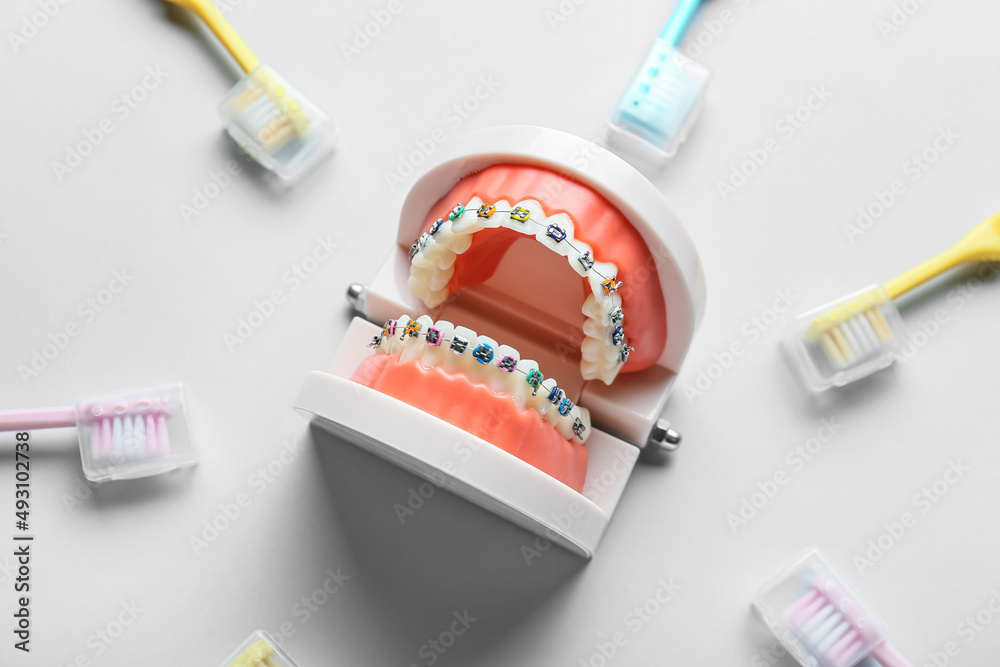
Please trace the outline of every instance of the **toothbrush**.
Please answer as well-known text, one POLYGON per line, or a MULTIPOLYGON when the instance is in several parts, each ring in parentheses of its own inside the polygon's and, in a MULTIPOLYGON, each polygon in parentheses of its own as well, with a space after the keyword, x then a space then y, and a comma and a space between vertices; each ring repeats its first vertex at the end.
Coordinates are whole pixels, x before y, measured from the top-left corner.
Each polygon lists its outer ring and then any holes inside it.
POLYGON ((332 131, 322 129, 329 123, 327 117, 290 86, 281 76, 259 61, 210 0, 165 0, 193 12, 208 26, 246 74, 232 90, 220 107, 220 115, 230 135, 252 157, 265 167, 274 171, 282 178, 292 180, 315 164, 326 152, 332 140, 332 131))
POLYGON ((839 386, 891 365, 896 351, 902 343, 903 322, 893 301, 931 279, 962 264, 971 262, 1000 260, 1000 212, 981 223, 950 249, 882 285, 873 286, 797 318, 787 341, 805 379, 814 389, 825 389, 833 385, 839 386))
POLYGON ((140 396, 118 400, 88 403, 82 410, 73 405, 58 407, 22 409, 0 411, 0 432, 70 427, 90 430, 90 443, 93 456, 100 458, 131 455, 157 456, 169 453, 170 443, 167 427, 173 408, 167 396, 140 396))
POLYGON ((69 427, 76 426, 84 475, 88 480, 96 482, 149 476, 196 464, 197 458, 186 412, 186 387, 179 382, 140 390, 82 400, 71 406, 0 411, 0 432, 69 427))
POLYGON ((849 667, 856 664, 868 654, 884 667, 914 667, 881 632, 880 625, 859 602, 854 599, 835 579, 826 575, 818 574, 812 578, 804 595, 798 599, 789 611, 789 622, 793 631, 808 651, 825 667, 849 667))
POLYGON ((709 73, 707 69, 681 54, 679 48, 687 31, 701 7, 702 0, 680 0, 661 35, 654 43, 649 53, 624 93, 615 112, 608 122, 610 141, 653 161, 661 163, 673 156, 686 138, 701 109, 709 73))

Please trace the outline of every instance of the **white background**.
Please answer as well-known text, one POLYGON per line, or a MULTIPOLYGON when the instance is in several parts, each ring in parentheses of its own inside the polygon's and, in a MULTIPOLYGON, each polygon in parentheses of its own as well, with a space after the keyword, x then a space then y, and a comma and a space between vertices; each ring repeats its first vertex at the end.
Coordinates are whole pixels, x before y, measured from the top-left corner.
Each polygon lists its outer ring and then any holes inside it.
MULTIPOLYGON (((431 664, 420 648, 466 609, 476 620, 437 665, 602 664, 596 646, 621 630, 627 639, 612 664, 759 665, 773 641, 749 611, 757 587, 810 543, 822 546, 888 624, 896 641, 918 665, 956 640, 955 666, 993 665, 1000 650, 1000 618, 965 642, 956 627, 1000 590, 996 327, 1000 319, 1000 285, 959 273, 936 282, 902 304, 913 332, 942 308, 948 321, 904 364, 816 403, 805 400, 780 361, 775 325, 754 338, 752 318, 766 318, 780 290, 792 293, 796 312, 893 276, 949 246, 998 207, 998 5, 970 0, 926 0, 899 30, 884 36, 878 26, 894 12, 891 0, 708 2, 695 32, 707 45, 697 59, 714 71, 705 112, 677 160, 653 179, 683 219, 704 258, 709 308, 666 414, 684 434, 684 446, 668 465, 638 467, 596 557, 589 564, 554 547, 528 565, 521 551, 534 537, 442 491, 401 525, 394 510, 420 481, 308 426, 289 407, 305 373, 326 367, 350 317, 342 295, 348 282, 369 280, 393 241, 399 205, 412 176, 392 192, 384 176, 438 127, 450 139, 469 130, 505 123, 537 123, 592 138, 672 8, 670 2, 564 2, 517 0, 501 3, 402 0, 403 11, 350 60, 341 50, 386 2, 324 3, 247 0, 226 14, 254 50, 341 124, 338 153, 289 194, 270 192, 258 172, 246 167, 200 214, 185 222, 180 209, 238 154, 220 128, 215 108, 239 72, 195 23, 169 19, 156 0, 69 2, 16 51, 9 39, 41 5, 35 0, 8 0, 0 13, 0 128, 0 406, 54 405, 111 390, 183 379, 192 389, 202 463, 191 474, 105 485, 74 506, 67 499, 85 493, 73 431, 33 434, 33 653, 12 650, 12 578, 0 570, 0 664, 215 665, 253 629, 293 629, 284 646, 302 666, 431 664), (275 288, 287 299, 247 341, 230 350, 223 337, 275 288), (779 469, 791 479, 735 534, 726 518, 779 469), (908 510, 918 522, 862 575, 853 560, 908 510), (716 186, 771 136, 780 149, 725 201, 716 186), (77 168, 59 180, 52 166, 106 117, 115 127, 77 168), (906 191, 853 243, 844 228, 897 178, 906 191), (242 492, 253 500, 227 530, 196 554, 189 541, 242 492), (337 254, 294 291, 282 276, 314 251, 321 235, 341 244, 337 254), (71 321, 82 329, 39 375, 22 379, 18 369, 71 321), (911 499, 958 459, 972 469, 924 514, 911 499), (836 437, 798 471, 785 456, 815 434, 823 417, 842 425, 836 437), (113 102, 141 82, 148 65, 168 75, 125 119, 112 110, 113 102), (916 181, 905 170, 907 161, 931 146, 940 127, 959 137, 916 181), (117 269, 134 278, 91 323, 77 305, 99 294, 117 269), (833 94, 790 138, 775 125, 805 102, 815 85, 833 94), (456 128, 444 114, 474 91, 481 76, 502 85, 456 128), (628 616, 670 578, 682 587, 676 598, 638 626, 628 616), (297 605, 338 568, 351 578, 314 613, 297 605), (260 495, 250 476, 277 459, 286 442, 302 449, 260 495), (95 638, 133 600, 143 611, 109 647, 95 638), (701 396, 684 396, 703 371, 718 376, 701 396), (722 374, 720 356, 737 341, 745 351, 722 374)), ((12 544, 14 460, 0 456, 0 544, 12 544)))

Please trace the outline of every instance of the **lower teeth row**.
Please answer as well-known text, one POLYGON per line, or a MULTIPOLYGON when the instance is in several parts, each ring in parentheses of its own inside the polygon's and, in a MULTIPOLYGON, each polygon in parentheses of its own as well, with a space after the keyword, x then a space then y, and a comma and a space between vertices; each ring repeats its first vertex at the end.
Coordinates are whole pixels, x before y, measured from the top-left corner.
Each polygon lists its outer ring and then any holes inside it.
POLYGON ((435 323, 428 315, 413 319, 405 315, 399 319, 387 321, 378 335, 374 336, 369 346, 384 354, 400 354, 402 361, 418 359, 427 367, 440 366, 449 371, 460 372, 498 392, 509 394, 518 406, 531 408, 552 424, 565 438, 584 442, 589 435, 589 412, 573 403, 553 378, 546 378, 538 369, 537 362, 522 359, 516 350, 468 329, 443 320, 435 323))

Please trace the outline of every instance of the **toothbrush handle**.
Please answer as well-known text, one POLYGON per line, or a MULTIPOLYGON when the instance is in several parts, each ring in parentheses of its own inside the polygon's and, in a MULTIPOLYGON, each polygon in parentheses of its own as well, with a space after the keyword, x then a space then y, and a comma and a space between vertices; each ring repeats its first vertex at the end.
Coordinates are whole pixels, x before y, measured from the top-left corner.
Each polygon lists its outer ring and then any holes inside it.
POLYGON ((871 655, 884 667, 913 667, 912 663, 904 656, 898 650, 890 641, 884 640, 872 650, 871 655))
POLYGON ((885 283, 884 287, 892 300, 946 271, 966 262, 981 261, 1000 261, 1000 213, 996 213, 975 227, 953 247, 895 278, 885 283))
POLYGON ((0 411, 0 432, 37 429, 68 427, 77 426, 76 413, 74 406, 66 406, 64 407, 21 409, 0 411))
POLYGON ((665 40, 675 47, 679 46, 698 11, 702 0, 679 0, 678 4, 670 18, 666 27, 661 35, 661 39, 665 40))
POLYGON ((183 0, 181 3, 195 13, 208 26, 245 72, 249 72, 259 66, 259 61, 246 44, 229 24, 211 0, 183 0))

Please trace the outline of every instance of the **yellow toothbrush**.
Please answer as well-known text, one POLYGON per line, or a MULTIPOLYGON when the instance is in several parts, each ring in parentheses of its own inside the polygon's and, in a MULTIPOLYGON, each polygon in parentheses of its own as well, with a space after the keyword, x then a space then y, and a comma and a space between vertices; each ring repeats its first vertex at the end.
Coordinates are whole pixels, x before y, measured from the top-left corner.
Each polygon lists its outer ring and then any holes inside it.
POLYGON ((280 663, 275 662, 274 650, 266 640, 259 640, 254 643, 238 656, 230 663, 229 667, 256 667, 260 666, 269 667, 280 667, 280 663))
POLYGON ((786 341, 793 358, 807 383, 817 391, 846 384, 891 365, 902 342, 903 322, 893 300, 935 277, 962 264, 979 261, 1000 261, 1000 212, 981 223, 950 249, 882 285, 873 286, 803 315, 796 319, 786 341))
POLYGON ((243 149, 261 164, 285 179, 293 179, 304 173, 329 151, 335 132, 333 125, 326 116, 288 84, 280 75, 259 61, 210 0, 165 0, 193 12, 206 24, 233 57, 246 74, 227 95, 220 107, 220 116, 228 132, 243 149))

